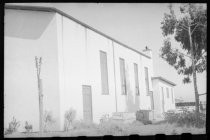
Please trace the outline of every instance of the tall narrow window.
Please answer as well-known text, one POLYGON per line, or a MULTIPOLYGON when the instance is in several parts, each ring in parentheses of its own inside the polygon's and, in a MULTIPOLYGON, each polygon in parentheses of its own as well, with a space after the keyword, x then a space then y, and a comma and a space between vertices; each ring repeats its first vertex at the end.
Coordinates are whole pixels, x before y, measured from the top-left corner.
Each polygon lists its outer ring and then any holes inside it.
POLYGON ((139 92, 139 84, 138 71, 138 66, 135 62, 134 64, 134 69, 135 83, 135 89, 136 95, 137 95, 141 94, 139 92))
POLYGON ((125 95, 127 94, 127 92, 126 89, 127 91, 126 86, 126 82, 125 69, 125 63, 124 59, 121 58, 119 59, 120 63, 120 70, 121 84, 122 94, 125 95))
POLYGON ((164 89, 165 88, 161 87, 162 93, 162 109, 164 113, 165 111, 165 106, 164 93, 164 89))
POLYGON ((174 99, 173 92, 173 88, 171 88, 171 91, 172 103, 174 103, 174 99))
POLYGON ((166 88, 167 94, 167 98, 169 98, 169 88, 168 87, 166 88))
POLYGON ((144 67, 145 73, 145 78, 146 88, 146 92, 148 96, 149 93, 149 81, 148 68, 146 67, 144 67))
POLYGON ((107 95, 105 94, 109 94, 108 81, 108 75, 107 60, 107 56, 106 52, 100 51, 100 59, 101 73, 101 80, 102 94, 107 95))

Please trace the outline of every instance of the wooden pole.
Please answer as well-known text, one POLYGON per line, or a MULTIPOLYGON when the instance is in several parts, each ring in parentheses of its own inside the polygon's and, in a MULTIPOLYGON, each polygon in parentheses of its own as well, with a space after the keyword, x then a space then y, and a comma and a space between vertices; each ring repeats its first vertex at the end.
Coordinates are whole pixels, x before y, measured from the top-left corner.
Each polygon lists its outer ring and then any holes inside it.
POLYGON ((35 57, 36 68, 37 72, 38 87, 39 102, 39 124, 40 132, 43 132, 43 101, 42 86, 42 79, 40 77, 41 65, 41 61, 42 61, 41 57, 39 58, 35 57))

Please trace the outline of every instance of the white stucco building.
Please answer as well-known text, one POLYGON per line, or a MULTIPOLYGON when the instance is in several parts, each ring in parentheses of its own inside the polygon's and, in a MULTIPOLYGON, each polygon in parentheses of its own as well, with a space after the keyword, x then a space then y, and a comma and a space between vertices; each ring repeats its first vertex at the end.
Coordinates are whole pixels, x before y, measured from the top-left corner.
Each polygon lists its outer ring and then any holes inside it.
MULTIPOLYGON (((33 131, 39 131, 39 106, 37 82, 35 63, 35 56, 42 57, 41 77, 43 85, 43 94, 44 110, 51 111, 53 116, 56 121, 52 129, 55 130, 63 130, 64 122, 64 115, 67 110, 71 108, 76 109, 76 119, 90 120, 98 123, 103 114, 111 114, 114 112, 135 112, 140 109, 145 110, 152 110, 153 102, 152 95, 157 93, 155 91, 151 94, 154 88, 151 78, 154 77, 153 72, 153 67, 151 51, 147 50, 143 53, 133 49, 79 21, 57 9, 45 7, 13 6, 5 6, 5 44, 4 49, 5 61, 4 66, 5 70, 4 93, 4 127, 8 127, 8 123, 11 121, 13 116, 20 121, 21 125, 20 130, 24 129, 25 120, 33 125, 33 131)), ((166 104, 164 109, 168 109, 166 104)))
POLYGON ((175 104, 175 100, 174 89, 175 83, 172 82, 162 77, 152 77, 153 92, 154 104, 154 118, 158 119, 162 119, 163 116, 162 116, 164 112, 167 112, 169 110, 175 110, 176 108, 175 104))

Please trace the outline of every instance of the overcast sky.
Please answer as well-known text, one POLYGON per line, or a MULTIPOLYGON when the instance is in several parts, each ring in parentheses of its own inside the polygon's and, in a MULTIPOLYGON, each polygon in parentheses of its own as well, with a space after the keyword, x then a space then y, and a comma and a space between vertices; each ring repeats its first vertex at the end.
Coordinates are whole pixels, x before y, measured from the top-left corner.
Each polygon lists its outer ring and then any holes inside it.
MULTIPOLYGON (((168 4, 150 4, 142 4, 144 3, 133 4, 129 3, 119 4, 108 3, 104 4, 100 3, 63 3, 35 3, 37 4, 29 3, 20 3, 17 5, 23 5, 46 6, 55 7, 77 19, 108 35, 133 48, 137 50, 142 51, 147 45, 153 52, 154 72, 155 76, 161 76, 177 84, 175 88, 175 93, 178 98, 182 97, 185 101, 194 101, 194 92, 193 83, 189 84, 183 84, 182 80, 183 76, 178 75, 174 68, 172 67, 159 57, 160 51, 159 51, 162 46, 164 37, 163 39, 161 28, 160 30, 162 20, 164 15, 164 12, 168 12, 168 4)), ((198 90, 200 94, 206 92, 206 72, 201 74, 197 74, 198 90)), ((173 43, 174 47, 179 47, 179 44, 173 43)), ((206 99, 203 96, 201 99, 202 100, 206 99)))

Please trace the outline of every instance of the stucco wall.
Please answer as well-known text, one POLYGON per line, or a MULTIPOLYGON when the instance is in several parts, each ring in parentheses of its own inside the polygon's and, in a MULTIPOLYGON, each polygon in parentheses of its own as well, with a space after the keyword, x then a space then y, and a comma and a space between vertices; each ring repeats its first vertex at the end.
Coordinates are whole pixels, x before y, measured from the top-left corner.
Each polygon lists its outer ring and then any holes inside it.
POLYGON ((172 110, 175 109, 175 102, 176 101, 172 102, 171 89, 172 87, 173 93, 173 99, 175 99, 174 89, 173 86, 167 83, 157 79, 154 79, 153 82, 154 95, 155 99, 155 102, 156 106, 155 104, 156 117, 159 118, 160 114, 161 116, 163 112, 162 105, 162 91, 161 87, 163 87, 164 91, 164 101, 165 103, 164 108, 166 113, 168 110, 172 110), (167 93, 166 88, 170 89, 169 90, 169 98, 167 98, 167 93))
MULTIPOLYGON (((153 75, 151 71, 151 66, 153 65, 150 65, 151 61, 147 60, 148 58, 145 59, 144 57, 137 53, 120 45, 116 43, 114 43, 115 50, 115 54, 116 78, 117 95, 118 111, 121 112, 127 111, 130 112, 134 112, 139 109, 151 109, 151 106, 150 97, 146 95, 146 88, 144 70, 144 66, 148 66, 149 72, 149 79, 151 79, 150 77, 153 75), (123 58, 125 61, 125 67, 127 82, 128 94, 126 95, 122 95, 121 89, 120 70, 119 58, 123 58), (135 88, 134 69, 134 62, 138 65, 139 83, 140 96, 136 96, 135 93, 135 88)), ((150 90, 152 90, 152 88, 150 85, 150 90)))
POLYGON ((44 110, 51 111, 54 119, 56 120, 55 126, 52 126, 53 129, 59 126, 59 107, 58 76, 57 46, 56 25, 56 21, 53 13, 45 12, 41 12, 18 10, 5 10, 5 40, 4 65, 5 71, 4 75, 5 79, 4 84, 4 127, 8 127, 8 123, 11 121, 13 116, 19 121, 21 125, 19 129, 20 131, 24 131, 25 121, 27 121, 33 125, 33 130, 38 132, 39 128, 39 116, 38 91, 37 78, 35 64, 35 56, 42 57, 43 61, 41 71, 41 77, 43 81, 44 106, 44 110))
MULTIPOLYGON (((162 91, 161 87, 164 87, 164 97, 165 105, 164 108, 165 106, 165 111, 172 110, 170 109, 175 109, 175 103, 176 102, 172 103, 171 94, 171 87, 173 90, 173 86, 171 86, 171 85, 161 81, 159 84, 159 91, 161 92, 158 92, 162 94, 162 93, 161 89, 162 91), (167 98, 167 93, 166 88, 169 88, 169 98, 167 98)), ((173 98, 175 99, 175 95, 173 98)), ((174 91, 173 94, 174 96, 174 91)), ((162 95, 161 98, 162 100, 162 95)))
POLYGON ((35 132, 39 129, 38 91, 37 86, 37 81, 34 56, 42 56, 43 60, 41 75, 43 82, 44 106, 44 110, 52 111, 52 115, 56 122, 53 128, 55 130, 63 130, 64 122, 64 115, 67 110, 71 108, 76 109, 76 119, 79 120, 83 119, 83 106, 82 85, 90 85, 92 90, 92 99, 93 121, 98 123, 103 114, 111 114, 114 112, 134 112, 139 109, 151 109, 151 103, 150 96, 146 95, 145 77, 144 66, 148 67, 149 71, 149 83, 150 91, 153 91, 151 80, 153 73, 152 59, 149 59, 104 37, 57 13, 14 10, 6 10, 5 29, 5 114, 5 127, 14 115, 21 122, 23 131, 25 121, 29 121, 33 126, 35 132), (100 51, 101 50, 107 53, 109 95, 101 95, 100 51), (122 95, 121 90, 120 71, 119 58, 123 58, 125 62, 128 95, 122 95), (140 96, 135 95, 134 63, 138 64, 138 71, 140 96))
MULTIPOLYGON (((149 69, 149 79, 153 76, 153 72, 152 63, 151 59, 145 58, 142 59, 141 55, 116 43, 112 43, 112 41, 103 36, 98 34, 93 31, 86 28, 71 20, 64 17, 57 15, 60 26, 59 31, 62 36, 60 46, 58 50, 60 63, 59 69, 64 72, 59 72, 62 78, 60 80, 64 82, 64 87, 60 82, 62 91, 61 96, 61 120, 64 115, 65 111, 71 107, 75 109, 77 113, 76 119, 83 119, 83 106, 82 89, 82 85, 90 85, 92 89, 92 100, 93 118, 94 122, 99 122, 100 118, 105 114, 111 114, 116 111, 115 84, 115 77, 116 76, 117 109, 117 111, 124 112, 124 111, 133 112, 140 108, 143 109, 151 109, 150 97, 146 95, 145 79, 144 74, 144 66, 147 66, 149 69), (101 91, 100 54, 100 50, 101 50, 107 53, 109 95, 102 95, 101 91), (126 63, 126 74, 128 81, 128 95, 126 96, 121 94, 120 72, 119 69, 119 57, 124 58, 126 63), (140 96, 136 96, 134 92, 135 87, 134 74, 134 68, 133 63, 137 63, 138 65, 139 74, 140 96), (114 66, 115 64, 115 75, 114 77, 114 66)), ((150 82, 150 89, 152 92, 151 80, 150 82)))
POLYGON ((92 100, 93 118, 94 122, 98 122, 103 114, 110 114, 115 111, 115 95, 113 61, 111 41, 80 25, 75 22, 64 17, 57 15, 57 19, 62 22, 57 21, 62 25, 61 31, 62 37, 61 42, 59 48, 59 58, 61 62, 60 67, 60 73, 61 77, 60 81, 64 80, 64 86, 61 85, 61 88, 64 89, 61 93, 61 121, 63 122, 63 118, 66 111, 70 108, 76 109, 76 119, 78 120, 83 119, 83 104, 82 89, 82 85, 90 85, 92 90, 92 100), (109 89, 109 95, 101 95, 101 84, 100 61, 100 50, 107 52, 108 77, 109 89))

